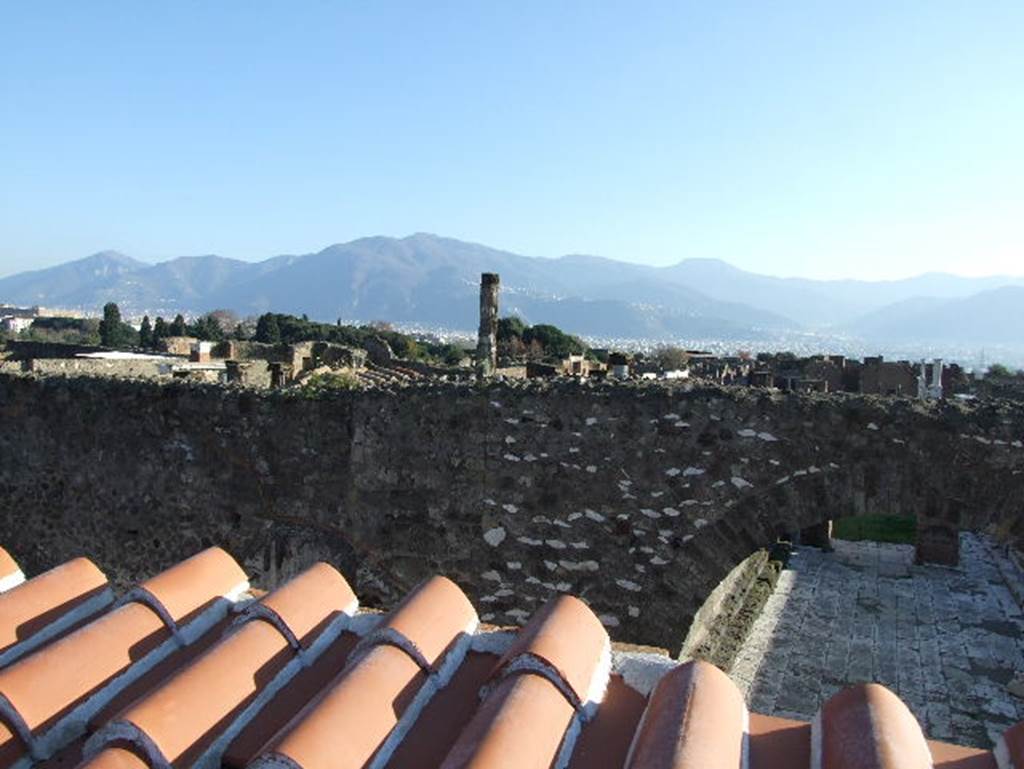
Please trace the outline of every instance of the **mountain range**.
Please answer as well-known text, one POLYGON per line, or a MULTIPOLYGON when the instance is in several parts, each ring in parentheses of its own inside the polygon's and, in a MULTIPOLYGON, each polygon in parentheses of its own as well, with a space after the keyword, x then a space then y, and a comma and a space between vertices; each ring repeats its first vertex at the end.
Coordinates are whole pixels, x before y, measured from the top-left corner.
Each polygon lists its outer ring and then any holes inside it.
POLYGON ((585 255, 544 258, 523 256, 477 244, 422 233, 403 238, 370 237, 328 247, 318 252, 250 262, 211 255, 179 257, 152 265, 109 250, 53 267, 0 278, 0 302, 97 310, 107 301, 117 301, 126 315, 192 313, 227 307, 245 316, 269 311, 304 314, 316 320, 382 321, 468 331, 476 328, 479 273, 500 273, 502 315, 517 314, 530 323, 550 322, 576 334, 601 338, 664 340, 765 340, 793 334, 824 334, 862 339, 867 343, 954 342, 970 345, 1017 344, 1024 321, 1024 277, 997 276, 974 279, 936 272, 898 281, 818 280, 774 277, 742 270, 720 260, 688 259, 667 267, 655 267, 585 255))

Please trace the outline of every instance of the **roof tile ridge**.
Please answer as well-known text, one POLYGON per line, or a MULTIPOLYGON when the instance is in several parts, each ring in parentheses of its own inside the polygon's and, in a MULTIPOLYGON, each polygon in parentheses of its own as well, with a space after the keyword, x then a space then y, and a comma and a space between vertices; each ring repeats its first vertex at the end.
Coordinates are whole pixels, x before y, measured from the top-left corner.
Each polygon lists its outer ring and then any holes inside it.
POLYGON ((749 767, 749 712, 739 690, 727 675, 711 663, 700 660, 692 660, 677 666, 663 675, 650 695, 643 714, 634 734, 624 766, 628 769, 644 766, 653 769, 731 769, 736 766, 736 752, 738 748, 738 766, 742 769, 749 767), (697 753, 692 753, 686 747, 692 741, 697 753), (701 747, 710 743, 714 746, 710 753, 701 747), (701 739, 694 739, 694 730, 700 730, 701 739))
POLYGON ((871 683, 850 686, 835 694, 823 703, 811 723, 811 769, 844 769, 848 766, 875 769, 932 769, 933 763, 930 749, 917 719, 898 695, 881 684, 871 683), (848 763, 853 757, 845 750, 846 745, 859 744, 858 760, 865 757, 867 741, 871 744, 872 763, 848 763))

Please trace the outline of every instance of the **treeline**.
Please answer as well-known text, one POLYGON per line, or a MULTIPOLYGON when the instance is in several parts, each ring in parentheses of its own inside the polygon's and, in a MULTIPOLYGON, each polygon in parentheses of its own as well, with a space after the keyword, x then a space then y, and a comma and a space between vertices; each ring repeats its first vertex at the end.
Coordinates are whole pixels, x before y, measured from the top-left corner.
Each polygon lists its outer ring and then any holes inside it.
POLYGON ((139 330, 123 321, 117 303, 108 303, 104 307, 102 320, 86 319, 48 318, 38 319, 19 336, 25 340, 97 345, 123 349, 158 349, 160 340, 171 337, 192 337, 200 340, 218 342, 226 339, 288 344, 309 341, 323 341, 363 348, 375 338, 386 342, 397 357, 450 366, 462 364, 469 353, 455 344, 431 342, 396 331, 388 323, 378 322, 360 326, 321 323, 286 314, 266 313, 256 318, 240 319, 233 311, 216 310, 189 321, 181 313, 171 319, 143 317, 139 330))
POLYGON ((257 319, 252 340, 265 343, 294 343, 306 341, 323 341, 356 347, 364 347, 376 338, 387 342, 394 354, 400 358, 453 365, 461 364, 468 354, 464 348, 450 343, 438 343, 420 339, 397 331, 383 321, 360 326, 344 325, 340 320, 333 324, 311 321, 304 315, 300 317, 276 313, 266 313, 257 319))

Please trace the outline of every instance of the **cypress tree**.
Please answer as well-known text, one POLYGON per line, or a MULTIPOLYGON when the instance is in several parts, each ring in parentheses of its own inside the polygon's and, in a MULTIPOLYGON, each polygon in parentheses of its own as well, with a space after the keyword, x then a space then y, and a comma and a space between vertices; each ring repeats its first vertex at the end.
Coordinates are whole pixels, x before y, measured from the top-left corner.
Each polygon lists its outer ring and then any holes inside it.
POLYGON ((104 305, 103 312, 103 318, 99 325, 99 332, 102 345, 108 347, 117 347, 122 343, 124 336, 122 326, 121 317, 118 305, 112 301, 104 305))
POLYGON ((154 343, 153 329, 150 322, 148 315, 145 315, 142 321, 139 332, 139 343, 141 347, 146 348, 152 347, 154 343))

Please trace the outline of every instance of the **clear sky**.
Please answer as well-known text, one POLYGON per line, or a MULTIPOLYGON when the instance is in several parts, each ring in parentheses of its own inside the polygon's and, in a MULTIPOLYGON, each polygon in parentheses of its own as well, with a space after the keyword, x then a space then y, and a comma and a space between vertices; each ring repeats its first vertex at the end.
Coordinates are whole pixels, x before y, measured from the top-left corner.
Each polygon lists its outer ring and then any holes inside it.
POLYGON ((529 0, 498 2, 285 1, 33 2, 6 3, 0 22, 0 275, 45 266, 111 247, 147 260, 207 252, 247 259, 310 251, 365 235, 433 232, 536 256, 587 253, 661 265, 696 256, 722 258, 744 268, 781 275, 898 277, 934 269, 970 274, 1024 273, 1024 3, 1019 0, 800 2, 529 0))

